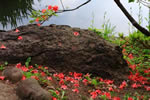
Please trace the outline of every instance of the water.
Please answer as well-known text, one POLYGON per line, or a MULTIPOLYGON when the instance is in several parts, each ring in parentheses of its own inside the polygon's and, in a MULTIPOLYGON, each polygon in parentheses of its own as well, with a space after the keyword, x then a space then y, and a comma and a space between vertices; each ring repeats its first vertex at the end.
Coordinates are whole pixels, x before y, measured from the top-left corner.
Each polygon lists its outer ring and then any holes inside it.
MULTIPOLYGON (((91 24, 92 19, 94 22, 93 26, 97 28, 100 28, 104 21, 103 17, 105 12, 107 12, 106 18, 109 19, 110 19, 111 24, 114 26, 116 26, 116 32, 123 32, 126 34, 128 34, 129 30, 129 24, 128 26, 129 21, 128 20, 118 7, 113 0, 92 0, 91 2, 75 11, 67 12, 59 14, 58 15, 57 17, 53 17, 43 24, 44 25, 54 24, 65 25, 69 25, 73 27, 78 27, 87 29, 92 23, 91 24)), ((28 14, 33 10, 31 9, 44 9, 46 5, 58 5, 61 10, 62 8, 61 4, 59 0, 10 0, 3 0, 5 1, 0 1, 0 29, 9 30, 14 28, 18 26, 25 25, 29 24, 29 20, 31 19, 28 14)), ((138 16, 139 8, 138 3, 128 3, 128 0, 121 0, 122 4, 126 7, 129 12, 131 12, 130 7, 132 7, 132 14, 135 19, 138 20, 137 14, 138 16)), ((69 8, 73 8, 86 1, 87 0, 62 0, 64 5, 66 9, 69 8)), ((143 21, 142 25, 145 26, 146 26, 147 23, 144 18, 148 16, 148 8, 143 6, 142 7, 142 11, 143 21)))

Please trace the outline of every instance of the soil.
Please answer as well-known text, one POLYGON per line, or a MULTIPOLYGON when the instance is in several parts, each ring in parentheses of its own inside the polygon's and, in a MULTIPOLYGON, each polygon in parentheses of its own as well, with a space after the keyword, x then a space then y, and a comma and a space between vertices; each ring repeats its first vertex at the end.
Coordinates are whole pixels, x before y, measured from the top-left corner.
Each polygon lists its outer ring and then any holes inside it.
MULTIPOLYGON (((108 91, 108 87, 107 85, 103 85, 95 87, 95 86, 90 84, 86 85, 84 85, 81 81, 79 88, 78 86, 79 93, 75 93, 72 91, 74 88, 73 84, 71 83, 67 83, 67 87, 69 87, 65 90, 65 96, 68 98, 65 100, 89 100, 90 96, 91 96, 90 94, 93 90, 100 89, 101 91, 110 92, 108 91)), ((16 83, 11 83, 9 80, 5 79, 4 81, 0 80, 0 100, 21 100, 16 94, 16 88, 18 84, 18 82, 16 83)), ((139 93, 141 95, 147 95, 150 93, 143 88, 141 88, 135 89, 131 88, 131 83, 132 82, 128 81, 128 85, 125 89, 121 90, 119 91, 121 92, 117 92, 114 94, 118 97, 123 98, 124 95, 131 92, 132 96, 137 94, 134 93, 139 93)), ((41 85, 44 89, 48 91, 49 89, 56 90, 58 88, 60 88, 59 81, 58 79, 54 78, 53 77, 53 81, 48 84, 50 85, 41 84, 41 85), (50 88, 47 88, 48 87, 50 88)), ((119 87, 119 86, 122 82, 122 80, 118 81, 120 80, 114 78, 114 79, 111 80, 118 80, 113 82, 115 83, 111 85, 114 87, 119 87)), ((51 68, 49 68, 49 71, 54 74, 51 76, 52 78, 55 73, 59 73, 59 70, 55 70, 51 68)), ((99 98, 95 98, 97 99, 93 99, 96 100, 102 100, 99 98)), ((71 76, 68 74, 63 74, 66 76, 71 76)), ((14 66, 15 68, 15 65, 8 65, 10 66, 14 66)), ((0 72, 0 77, 2 74, 2 72, 0 72)), ((51 97, 50 100, 52 100, 51 97)), ((145 100, 147 99, 142 99, 145 100)))

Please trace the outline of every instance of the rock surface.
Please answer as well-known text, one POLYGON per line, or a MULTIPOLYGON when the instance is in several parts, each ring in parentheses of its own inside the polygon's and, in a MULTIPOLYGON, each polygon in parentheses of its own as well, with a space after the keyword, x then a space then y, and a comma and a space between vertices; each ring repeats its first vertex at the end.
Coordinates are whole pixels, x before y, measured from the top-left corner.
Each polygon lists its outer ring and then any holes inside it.
POLYGON ((117 46, 106 41, 99 36, 95 33, 91 31, 85 29, 75 28, 71 28, 70 26, 62 25, 57 25, 43 26, 39 27, 36 25, 29 25, 25 26, 21 26, 17 28, 21 31, 17 33, 13 30, 8 31, 4 32, 0 32, 0 44, 3 44, 7 47, 4 49, 0 49, 0 61, 8 61, 9 63, 13 63, 24 62, 28 57, 32 57, 32 64, 35 64, 46 65, 55 69, 62 72, 74 71, 86 73, 91 73, 94 75, 98 75, 105 78, 123 78, 127 72, 128 67, 125 61, 122 56, 121 49, 117 46), (23 40, 17 40, 18 36, 22 36, 23 40), (74 36, 74 32, 78 32, 79 34, 78 36, 74 36))
POLYGON ((4 70, 2 74, 4 75, 2 76, 4 76, 13 83, 15 83, 21 80, 23 75, 23 74, 22 70, 15 67, 6 67, 6 69, 4 70))
POLYGON ((43 89, 38 82, 38 81, 32 78, 27 78, 29 79, 23 80, 18 84, 18 85, 16 89, 16 92, 19 97, 23 100, 50 100, 51 96, 49 92, 43 89))
POLYGON ((22 100, 20 99, 19 98, 16 94, 14 88, 15 90, 15 86, 6 84, 0 81, 0 100, 22 100))

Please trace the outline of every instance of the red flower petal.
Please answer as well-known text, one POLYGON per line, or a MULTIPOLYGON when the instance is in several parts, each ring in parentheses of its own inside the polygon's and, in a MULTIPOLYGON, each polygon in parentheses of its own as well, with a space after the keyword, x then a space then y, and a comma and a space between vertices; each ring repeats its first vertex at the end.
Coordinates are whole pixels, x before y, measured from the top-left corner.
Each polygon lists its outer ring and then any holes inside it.
POLYGON ((77 32, 72 33, 76 36, 78 36, 80 34, 77 32))
POLYGON ((18 36, 18 40, 22 40, 23 39, 22 36, 18 36))
POLYGON ((3 49, 7 49, 5 48, 7 47, 2 44, 0 48, 3 49))
POLYGON ((5 76, 0 76, 0 80, 4 80, 5 76))
POLYGON ((16 32, 18 32, 16 33, 20 32, 17 28, 15 31, 16 32))
POLYGON ((48 10, 51 10, 52 8, 52 6, 50 4, 48 7, 48 10))
POLYGON ((58 6, 53 6, 52 8, 55 12, 58 11, 58 6))

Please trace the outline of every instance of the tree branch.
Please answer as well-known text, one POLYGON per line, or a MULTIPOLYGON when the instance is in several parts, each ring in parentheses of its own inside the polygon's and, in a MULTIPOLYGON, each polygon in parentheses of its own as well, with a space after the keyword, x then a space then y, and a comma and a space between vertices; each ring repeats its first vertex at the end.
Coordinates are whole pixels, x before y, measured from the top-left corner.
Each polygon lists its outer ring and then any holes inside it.
POLYGON ((143 27, 139 25, 136 21, 129 13, 121 3, 120 0, 114 0, 115 2, 122 11, 132 24, 134 26, 140 31, 147 36, 150 36, 150 32, 143 27))
MULTIPOLYGON (((75 8, 71 9, 66 9, 68 10, 62 9, 64 10, 59 10, 56 12, 54 13, 61 13, 65 12, 72 11, 76 10, 90 2, 92 0, 89 0, 80 5, 75 8)), ((53 17, 51 16, 50 15, 47 19, 47 20, 42 21, 41 24, 42 25, 45 21, 49 20, 50 17, 53 17)))
POLYGON ((55 13, 60 13, 70 11, 76 10, 90 2, 92 0, 89 0, 80 5, 75 8, 71 9, 63 10, 59 10, 55 13))

